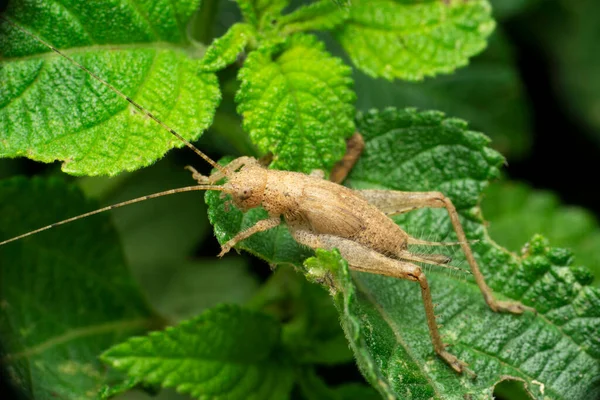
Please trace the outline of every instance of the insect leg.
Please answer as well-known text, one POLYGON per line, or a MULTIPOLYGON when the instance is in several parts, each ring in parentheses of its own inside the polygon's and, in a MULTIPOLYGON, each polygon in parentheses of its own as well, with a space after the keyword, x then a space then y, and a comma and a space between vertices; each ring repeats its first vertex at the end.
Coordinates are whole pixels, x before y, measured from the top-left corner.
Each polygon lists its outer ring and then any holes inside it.
POLYGON ((392 259, 348 239, 330 235, 317 235, 309 231, 292 229, 292 235, 299 243, 313 248, 338 249, 340 253, 348 262, 351 269, 413 281, 419 283, 425 310, 426 318, 434 350, 442 359, 456 371, 460 373, 464 371, 473 374, 467 367, 465 363, 446 350, 446 346, 442 341, 435 318, 434 309, 430 289, 426 277, 419 266, 399 260, 392 259))
POLYGON ((217 257, 221 257, 231 250, 232 247, 239 242, 251 236, 256 233, 264 231, 275 227, 279 225, 281 221, 280 217, 273 217, 267 219, 258 221, 255 225, 239 233, 234 237, 221 246, 221 251, 217 257))
POLYGON ((392 213, 394 209, 419 208, 445 208, 448 213, 455 232, 458 238, 461 247, 472 272, 476 282, 479 287, 486 302, 491 309, 496 312, 507 312, 520 314, 527 310, 535 312, 533 308, 525 306, 519 302, 509 301, 500 301, 495 298, 492 291, 486 283, 475 259, 459 219, 456 209, 451 201, 446 196, 439 192, 410 192, 375 190, 364 190, 358 191, 369 203, 374 205, 385 213, 392 213))

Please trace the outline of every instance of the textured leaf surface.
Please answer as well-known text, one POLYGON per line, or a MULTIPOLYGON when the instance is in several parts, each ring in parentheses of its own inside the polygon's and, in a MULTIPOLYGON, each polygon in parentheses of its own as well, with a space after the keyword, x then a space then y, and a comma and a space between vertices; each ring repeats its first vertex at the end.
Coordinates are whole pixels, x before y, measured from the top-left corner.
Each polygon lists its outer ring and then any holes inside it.
MULTIPOLYGON (((0 338, 2 344, 1 365, 11 382, 27 399, 93 399, 102 385, 118 381, 118 375, 110 372, 97 359, 98 354, 132 334, 138 334, 158 323, 129 275, 116 233, 107 215, 88 218, 85 224, 73 223, 5 246, 0 249, 0 338)), ((56 180, 14 178, 0 182, 0 227, 1 240, 93 208, 75 188, 56 180)))
POLYGON ((323 44, 310 35, 296 35, 280 46, 272 46, 260 48, 249 55, 239 75, 241 85, 236 98, 239 113, 243 115, 245 128, 254 143, 264 152, 272 151, 276 157, 272 165, 274 168, 287 169, 309 172, 314 169, 329 170, 345 153, 345 139, 354 132, 353 107, 355 96, 351 88, 350 68, 346 67, 341 60, 330 56, 323 48, 323 44))
POLYGON ((347 8, 335 3, 330 0, 323 0, 305 5, 291 13, 283 16, 279 19, 279 24, 283 26, 282 30, 285 34, 311 30, 330 30, 339 26, 348 18, 349 14, 347 8))
MULTIPOLYGON (((42 162, 63 161, 62 171, 78 175, 114 175, 123 170, 132 170, 148 165, 164 155, 169 149, 183 145, 171 135, 133 109, 129 104, 75 66, 3 21, 0 25, 0 79, 3 83, 0 92, 0 156, 7 157, 25 156, 42 162)), ((91 6, 84 1, 13 2, 5 15, 14 22, 54 45, 147 108, 189 140, 195 139, 210 125, 220 95, 215 74, 198 72, 199 61, 190 56, 185 31, 186 24, 196 6, 196 1, 188 0, 176 3, 165 0, 133 4, 124 0, 91 6)))
POLYGON ((221 37, 213 41, 207 50, 202 60, 201 69, 205 71, 218 71, 235 62, 239 54, 243 51, 253 34, 251 26, 247 24, 238 23, 231 26, 227 32, 221 37))
POLYGON ((279 347, 281 330, 279 323, 266 315, 248 311, 236 306, 220 306, 162 332, 154 332, 146 337, 133 338, 110 349, 101 356, 104 361, 134 377, 138 377, 148 383, 159 384, 164 387, 175 387, 180 393, 188 393, 197 398, 210 399, 279 399, 288 397, 293 381, 292 371, 279 347))
POLYGON ((339 31, 338 38, 355 65, 370 76, 389 79, 419 80, 424 77, 451 72, 467 63, 469 58, 485 48, 487 36, 491 33, 494 27, 494 22, 491 17, 491 9, 487 0, 476 0, 468 1, 458 0, 440 1, 434 0, 418 1, 392 0, 354 0, 350 9, 350 18, 339 31))
POLYGON ((584 209, 577 207, 562 205, 557 197, 550 192, 532 189, 525 184, 514 182, 502 182, 491 185, 486 191, 482 203, 482 209, 486 218, 489 222, 489 233, 499 244, 512 251, 519 251, 524 242, 535 234, 542 233, 555 245, 568 248, 574 252, 574 264, 588 266, 595 276, 594 285, 600 285, 600 255, 598 251, 600 247, 600 228, 596 219, 591 213, 584 209))
POLYGON ((260 29, 264 29, 266 25, 270 24, 272 19, 277 17, 285 7, 289 4, 289 0, 236 0, 244 18, 247 22, 260 29))
MULTIPOLYGON (((418 287, 414 283, 363 273, 354 274, 354 284, 345 277, 337 291, 343 295, 335 301, 343 317, 342 323, 364 375, 387 398, 438 399, 461 399, 468 395, 475 399, 490 399, 495 384, 504 376, 514 376, 526 381, 535 398, 579 399, 598 395, 600 344, 595 333, 600 329, 599 292, 588 286, 579 269, 570 267, 570 253, 559 249, 550 249, 542 239, 536 239, 525 257, 521 258, 497 246, 486 234, 477 205, 480 194, 489 179, 496 176, 503 159, 498 153, 486 147, 488 140, 485 136, 468 130, 464 121, 444 117, 441 113, 389 109, 382 112, 372 112, 359 117, 358 128, 366 138, 366 150, 349 178, 351 187, 417 191, 440 190, 450 197, 459 211, 468 239, 480 241, 472 245, 480 266, 490 285, 500 297, 516 299, 537 308, 538 317, 530 313, 520 316, 495 314, 486 306, 478 289, 467 275, 447 273, 436 268, 427 271, 444 338, 454 345, 450 348, 479 375, 475 380, 456 374, 434 354, 429 337, 418 287)), ((395 218, 404 229, 415 236, 431 240, 456 240, 446 213, 442 210, 424 209, 395 218)), ((286 261, 301 265, 298 246, 282 237, 266 243, 255 237, 240 244, 272 263, 286 261), (279 250, 276 258, 268 250, 275 248, 279 250)), ((233 236, 241 226, 229 222, 229 217, 218 204, 218 196, 208 193, 209 211, 220 241, 233 236)), ((251 218, 266 218, 257 212, 245 215, 245 226, 252 225, 251 218)), ((326 270, 319 275, 314 265, 309 265, 309 272, 321 280, 328 275, 326 270)), ((456 265, 466 264, 458 249, 452 256, 456 265)))
POLYGON ((435 109, 468 121, 473 128, 485 132, 492 140, 491 146, 510 159, 522 156, 528 151, 531 144, 531 128, 529 118, 529 107, 524 94, 524 90, 518 73, 510 44, 502 31, 496 30, 490 38, 489 46, 483 53, 473 58, 468 66, 460 69, 449 75, 436 76, 421 82, 409 82, 397 81, 392 83, 379 79, 374 79, 359 72, 355 74, 355 88, 357 95, 357 108, 364 111, 374 108, 383 108, 388 106, 405 107, 416 107, 424 109, 435 109))

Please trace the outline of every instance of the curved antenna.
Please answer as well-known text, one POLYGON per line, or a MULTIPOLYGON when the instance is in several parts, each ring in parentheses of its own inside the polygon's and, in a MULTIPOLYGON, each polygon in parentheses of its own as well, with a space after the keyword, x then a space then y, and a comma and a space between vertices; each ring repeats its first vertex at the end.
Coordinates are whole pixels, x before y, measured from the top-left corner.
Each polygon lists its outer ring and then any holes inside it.
POLYGON ((20 31, 33 38, 59 55, 66 59, 110 89, 119 96, 127 101, 135 107, 139 111, 154 121, 177 138, 212 166, 225 174, 225 169, 207 156, 179 134, 175 130, 171 128, 156 117, 149 111, 102 78, 97 75, 73 59, 39 37, 18 25, 5 17, 0 15, 0 19, 6 22, 20 31))
POLYGON ((84 218, 107 211, 128 205, 155 198, 178 193, 202 190, 224 191, 224 188, 220 186, 206 185, 197 185, 195 186, 191 186, 173 189, 140 197, 105 207, 73 217, 57 222, 29 232, 0 242, 0 246, 4 245, 41 232, 62 225, 84 218))

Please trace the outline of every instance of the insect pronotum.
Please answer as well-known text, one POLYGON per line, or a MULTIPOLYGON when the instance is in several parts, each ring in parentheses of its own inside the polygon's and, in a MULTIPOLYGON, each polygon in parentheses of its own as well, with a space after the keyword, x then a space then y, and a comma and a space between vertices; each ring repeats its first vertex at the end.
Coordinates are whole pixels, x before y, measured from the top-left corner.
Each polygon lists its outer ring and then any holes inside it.
MULTIPOLYGON (((426 241, 411 237, 391 220, 390 216, 426 207, 446 209, 469 266, 486 302, 493 311, 519 313, 532 309, 518 302, 498 301, 486 283, 474 257, 452 202, 440 192, 407 192, 376 190, 352 190, 337 183, 323 179, 323 174, 317 170, 309 175, 296 172, 269 170, 254 158, 245 156, 235 159, 223 168, 138 103, 73 59, 48 43, 5 18, 0 18, 35 39, 89 74, 178 139, 217 170, 209 176, 204 176, 188 166, 199 185, 166 191, 123 202, 52 224, 1 242, 0 246, 78 219, 149 199, 181 192, 204 190, 221 191, 232 196, 232 202, 243 211, 262 206, 269 214, 268 218, 241 232, 222 245, 221 257, 241 241, 256 233, 276 227, 284 220, 293 237, 298 243, 313 248, 338 249, 352 269, 413 281, 420 286, 428 326, 434 350, 448 365, 458 372, 468 371, 466 364, 446 350, 446 346, 442 341, 435 318, 430 289, 426 276, 416 262, 445 266, 450 259, 439 255, 418 255, 408 251, 408 245, 415 244, 432 246, 449 244, 426 241), (218 184, 225 177, 226 183, 218 184)), ((351 156, 332 174, 341 180, 360 152, 360 136, 354 136, 358 143, 351 156)))

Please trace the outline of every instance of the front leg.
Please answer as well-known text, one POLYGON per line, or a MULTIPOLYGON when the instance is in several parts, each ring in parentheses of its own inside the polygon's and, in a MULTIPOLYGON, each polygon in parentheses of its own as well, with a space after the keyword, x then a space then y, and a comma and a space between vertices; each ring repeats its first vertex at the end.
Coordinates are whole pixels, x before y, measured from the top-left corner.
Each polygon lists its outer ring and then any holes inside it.
POLYGON ((256 233, 268 230, 277 226, 282 222, 279 216, 277 217, 272 217, 268 219, 258 221, 255 225, 239 233, 234 237, 221 246, 221 251, 217 257, 221 257, 231 250, 231 248, 241 241, 247 238, 256 233))
POLYGON ((318 235, 306 230, 292 229, 292 234, 296 241, 311 248, 324 248, 329 250, 337 248, 342 256, 348 263, 351 269, 413 281, 419 284, 425 311, 426 319, 434 351, 452 368, 459 373, 466 372, 472 376, 476 375, 466 367, 468 365, 446 350, 446 346, 442 341, 436 321, 430 288, 425 275, 419 266, 408 262, 392 259, 348 239, 330 235, 318 235))
MULTIPOLYGON (((527 310, 535 312, 533 308, 525 306, 519 302, 505 301, 500 301, 495 298, 492 291, 486 283, 475 259, 459 219, 456 209, 450 199, 440 192, 409 192, 378 190, 362 190, 357 192, 370 203, 375 206, 387 215, 394 215, 420 208, 445 208, 448 213, 459 243, 461 247, 475 279, 486 302, 491 309, 496 312, 507 312, 520 314, 527 310)), ((432 243, 409 237, 408 243, 419 244, 432 244, 432 243)))

